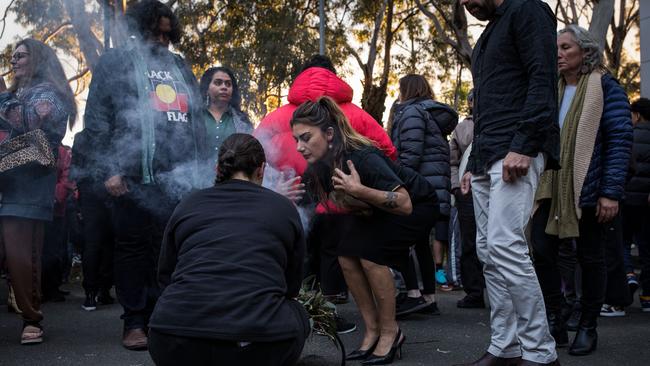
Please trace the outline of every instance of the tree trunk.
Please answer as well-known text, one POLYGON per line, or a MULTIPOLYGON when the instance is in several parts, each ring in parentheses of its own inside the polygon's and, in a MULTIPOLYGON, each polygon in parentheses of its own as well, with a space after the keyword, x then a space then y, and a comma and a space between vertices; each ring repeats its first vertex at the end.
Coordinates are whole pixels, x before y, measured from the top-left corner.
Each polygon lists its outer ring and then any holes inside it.
POLYGON ((103 47, 101 43, 93 33, 88 20, 89 19, 84 9, 85 5, 83 0, 65 0, 64 5, 73 25, 73 30, 79 43, 80 49, 84 57, 87 66, 92 70, 97 63, 103 47))
POLYGON ((391 49, 394 35, 394 31, 392 28, 392 24, 394 12, 394 0, 389 0, 386 4, 386 11, 385 38, 384 45, 383 66, 382 73, 379 79, 379 85, 372 84, 372 73, 365 79, 367 84, 364 84, 364 90, 362 98, 362 108, 367 112, 381 125, 383 125, 382 119, 385 108, 385 102, 387 95, 387 91, 388 77, 390 72, 391 60, 391 49))
POLYGON ((600 0, 595 3, 589 28, 590 32, 595 39, 599 41, 602 50, 604 49, 607 41, 606 37, 610 23, 614 14, 614 0, 600 0))

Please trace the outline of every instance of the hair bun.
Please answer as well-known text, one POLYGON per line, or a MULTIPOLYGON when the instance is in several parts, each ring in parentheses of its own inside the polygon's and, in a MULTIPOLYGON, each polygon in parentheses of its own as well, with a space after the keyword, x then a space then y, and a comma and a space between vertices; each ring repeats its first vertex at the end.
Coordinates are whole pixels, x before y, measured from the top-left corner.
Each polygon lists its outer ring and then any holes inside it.
POLYGON ((239 133, 235 133, 225 139, 219 149, 219 154, 217 164, 217 182, 225 181, 229 179, 238 172, 244 173, 247 176, 251 177, 256 168, 260 168, 265 161, 264 151, 260 143, 251 135, 239 133))
POLYGON ((236 152, 233 150, 229 149, 224 151, 219 155, 219 164, 222 164, 233 165, 235 161, 236 156, 236 152))

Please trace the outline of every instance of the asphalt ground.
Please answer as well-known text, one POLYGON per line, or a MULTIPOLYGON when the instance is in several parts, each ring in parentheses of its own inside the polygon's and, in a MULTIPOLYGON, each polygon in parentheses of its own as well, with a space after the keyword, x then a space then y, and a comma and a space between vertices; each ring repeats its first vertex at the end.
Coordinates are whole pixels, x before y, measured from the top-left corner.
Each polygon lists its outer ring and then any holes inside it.
MULTIPOLYGON (((83 292, 79 285, 63 285, 72 292, 65 302, 43 304, 45 335, 45 342, 39 345, 23 346, 19 344, 21 322, 15 314, 8 313, 4 304, 7 293, 5 281, 0 281, 0 345, 0 366, 17 365, 119 365, 123 366, 154 365, 147 352, 126 351, 121 345, 121 307, 117 305, 100 306, 97 311, 89 312, 82 310, 83 292)), ((463 296, 462 290, 448 293, 439 293, 438 300, 442 315, 438 316, 415 315, 399 323, 407 338, 403 350, 403 359, 395 363, 402 366, 421 365, 446 365, 473 360, 481 355, 487 347, 489 339, 489 309, 457 309, 454 303, 463 296)), ((650 313, 641 313, 638 300, 627 311, 627 316, 620 318, 601 318, 599 322, 599 342, 597 351, 590 356, 580 357, 569 356, 564 348, 559 350, 561 365, 620 366, 650 365, 650 313)), ((340 352, 330 340, 321 336, 313 335, 307 340, 300 366, 329 366, 340 365, 340 352)), ((360 318, 353 303, 338 306, 340 314, 362 327, 360 318)), ((362 333, 360 329, 341 336, 347 350, 353 350, 358 344, 362 333)), ((347 365, 359 365, 355 361, 347 365)))

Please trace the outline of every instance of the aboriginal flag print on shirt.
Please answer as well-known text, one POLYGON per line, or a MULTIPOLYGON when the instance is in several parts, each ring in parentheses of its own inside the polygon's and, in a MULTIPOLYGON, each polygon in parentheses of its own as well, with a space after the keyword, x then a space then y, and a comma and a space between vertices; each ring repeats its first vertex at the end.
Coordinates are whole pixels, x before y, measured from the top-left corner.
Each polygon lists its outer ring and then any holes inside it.
POLYGON ((148 106, 153 115, 155 147, 153 154, 152 168, 158 182, 162 179, 160 174, 171 171, 195 157, 195 150, 193 130, 192 102, 193 103, 191 84, 183 78, 183 74, 177 65, 172 53, 166 50, 159 50, 147 59, 146 75, 149 83, 148 98, 148 106))
POLYGON ((148 70, 147 75, 151 84, 151 90, 149 93, 151 105, 154 110, 165 114, 168 122, 176 122, 187 123, 189 110, 188 105, 188 93, 186 85, 184 81, 176 80, 175 75, 168 71, 162 70, 148 70))

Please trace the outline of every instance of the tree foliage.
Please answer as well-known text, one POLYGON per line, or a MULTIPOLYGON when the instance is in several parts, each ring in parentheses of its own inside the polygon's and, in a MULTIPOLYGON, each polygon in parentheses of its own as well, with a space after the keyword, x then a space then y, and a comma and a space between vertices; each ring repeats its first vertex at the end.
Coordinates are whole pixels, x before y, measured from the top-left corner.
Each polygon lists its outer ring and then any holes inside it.
MULTIPOLYGON (((469 28, 478 24, 469 24, 466 13, 459 0, 327 0, 326 5, 326 39, 327 51, 343 77, 360 79, 363 86, 361 106, 380 122, 383 116, 387 97, 394 98, 398 78, 408 73, 424 74, 438 92, 438 98, 464 112, 466 95, 470 88, 469 71, 473 41, 469 28)), ((184 35, 177 49, 187 58, 198 78, 208 66, 223 65, 232 68, 238 76, 245 110, 259 118, 279 105, 293 79, 307 57, 318 52, 318 0, 203 0, 183 1, 167 0, 180 17, 184 35)), ((76 74, 70 76, 79 94, 87 87, 93 67, 105 46, 105 39, 110 39, 110 46, 121 46, 126 38, 124 27, 124 10, 133 0, 10 0, 5 8, 0 8, 0 15, 11 16, 34 37, 45 41, 70 60, 76 74)), ((630 94, 637 95, 639 85, 639 62, 625 51, 625 40, 638 29, 639 13, 639 0, 565 0, 555 2, 559 24, 578 23, 588 27, 593 16, 598 19, 592 27, 601 29, 604 18, 608 34, 604 50, 609 68, 630 94), (612 3, 614 16, 607 15, 612 3)), ((0 56, 0 61, 7 67, 11 50, 5 49, 0 56)), ((5 27, 0 23, 0 38, 5 27)))

